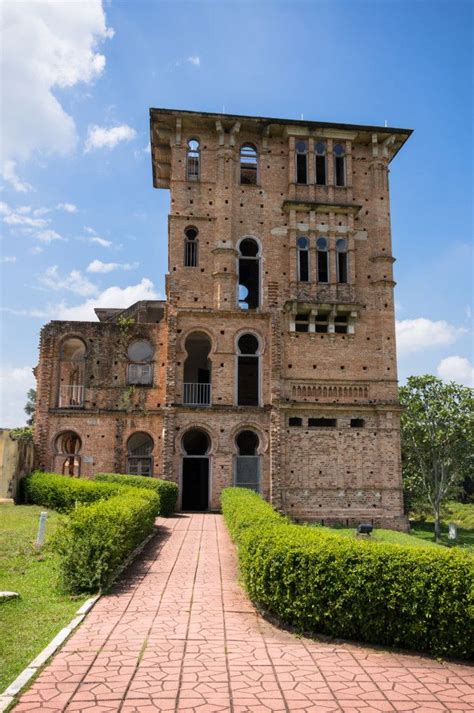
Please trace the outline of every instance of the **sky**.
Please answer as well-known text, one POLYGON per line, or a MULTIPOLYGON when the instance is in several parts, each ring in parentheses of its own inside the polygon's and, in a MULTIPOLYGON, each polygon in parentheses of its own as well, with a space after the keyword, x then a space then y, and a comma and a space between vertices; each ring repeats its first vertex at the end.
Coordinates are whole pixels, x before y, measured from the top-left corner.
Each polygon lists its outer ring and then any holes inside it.
POLYGON ((55 0, 28 2, 2 1, 0 74, 1 108, 0 264, 2 283, 1 304, 0 427, 21 426, 25 421, 26 391, 35 385, 32 369, 37 364, 39 329, 50 319, 95 319, 93 306, 125 307, 138 300, 163 298, 167 256, 168 191, 153 189, 149 143, 149 107, 161 107, 314 120, 413 128, 415 132, 390 166, 391 208, 396 287, 397 331, 400 382, 413 374, 430 373, 473 386, 472 310, 472 79, 473 2, 380 0, 234 1, 55 0))

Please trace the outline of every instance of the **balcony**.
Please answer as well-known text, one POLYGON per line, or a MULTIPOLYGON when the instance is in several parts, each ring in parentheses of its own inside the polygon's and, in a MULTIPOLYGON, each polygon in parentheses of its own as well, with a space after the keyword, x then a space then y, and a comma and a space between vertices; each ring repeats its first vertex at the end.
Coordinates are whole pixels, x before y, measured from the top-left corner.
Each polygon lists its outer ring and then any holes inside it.
POLYGON ((61 385, 59 391, 59 402, 58 404, 59 408, 82 408, 84 404, 84 385, 61 385))
POLYGON ((207 406, 211 405, 211 384, 207 383, 185 383, 184 384, 183 402, 185 405, 196 406, 207 406))

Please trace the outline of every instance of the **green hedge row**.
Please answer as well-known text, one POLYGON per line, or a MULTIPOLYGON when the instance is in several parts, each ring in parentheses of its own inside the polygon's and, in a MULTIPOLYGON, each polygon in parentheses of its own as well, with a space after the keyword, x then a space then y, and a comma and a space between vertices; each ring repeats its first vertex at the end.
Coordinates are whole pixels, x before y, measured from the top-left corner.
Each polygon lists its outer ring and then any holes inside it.
POLYGON ((167 516, 175 512, 179 489, 176 483, 143 476, 128 475, 112 473, 99 473, 94 476, 95 481, 120 484, 134 487, 152 489, 160 495, 161 506, 160 515, 167 516))
POLYGON ((353 540, 317 528, 290 524, 257 495, 249 490, 227 488, 222 495, 222 509, 229 530, 238 547, 240 568, 247 589, 252 600, 284 622, 305 631, 324 633, 332 636, 425 651, 435 655, 470 658, 474 655, 474 558, 466 552, 433 548, 415 548, 392 544, 353 540))
POLYGON ((99 482, 79 479, 53 473, 46 473, 37 471, 25 478, 23 484, 26 501, 64 512, 68 515, 62 521, 53 540, 53 546, 60 556, 60 572, 66 588, 75 593, 103 589, 109 586, 121 563, 153 530, 156 517, 162 513, 163 508, 159 492, 153 489, 130 487, 129 483, 115 482, 99 482))
POLYGON ((53 545, 60 555, 60 568, 63 581, 68 590, 74 592, 94 592, 108 587, 112 582, 120 565, 147 536, 153 532, 155 518, 160 506, 159 496, 150 490, 142 489, 135 491, 125 487, 122 494, 90 504, 80 505, 61 523, 53 540, 53 545))

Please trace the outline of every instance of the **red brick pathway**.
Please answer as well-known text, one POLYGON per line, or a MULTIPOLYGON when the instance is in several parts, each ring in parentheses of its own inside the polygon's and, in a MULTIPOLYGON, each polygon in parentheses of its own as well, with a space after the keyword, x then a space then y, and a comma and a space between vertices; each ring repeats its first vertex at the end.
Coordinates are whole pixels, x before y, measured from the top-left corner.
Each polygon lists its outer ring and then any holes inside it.
POLYGON ((439 662, 418 656, 380 651, 355 645, 323 642, 298 638, 267 623, 254 610, 237 583, 235 552, 220 515, 195 514, 160 520, 161 537, 155 539, 112 594, 102 598, 16 706, 15 713, 41 711, 116 711, 146 713, 153 711, 234 711, 239 713, 264 711, 361 712, 395 711, 474 711, 474 669, 467 665, 439 662))

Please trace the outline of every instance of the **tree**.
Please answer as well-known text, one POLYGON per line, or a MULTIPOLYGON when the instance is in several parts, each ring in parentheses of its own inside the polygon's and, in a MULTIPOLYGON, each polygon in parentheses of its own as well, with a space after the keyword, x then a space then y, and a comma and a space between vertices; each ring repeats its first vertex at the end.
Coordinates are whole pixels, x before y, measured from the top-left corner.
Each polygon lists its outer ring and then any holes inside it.
POLYGON ((24 409, 29 418, 27 420, 27 425, 32 427, 34 423, 34 419, 36 408, 36 398, 37 394, 35 389, 32 388, 27 391, 27 402, 24 409))
POLYGON ((402 454, 404 484, 410 495, 420 498, 429 505, 434 515, 435 525, 435 540, 440 541, 440 508, 444 499, 454 494, 456 489, 467 475, 472 472, 474 445, 473 416, 474 394, 473 390, 452 382, 447 385, 433 375, 409 377, 405 386, 400 388, 400 400, 405 409, 401 418, 402 454))

